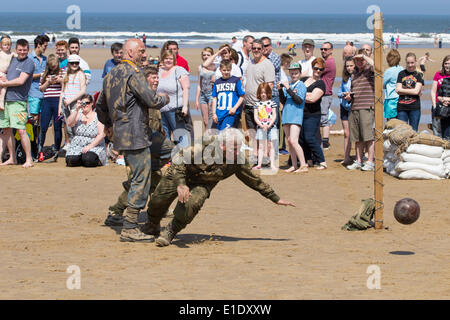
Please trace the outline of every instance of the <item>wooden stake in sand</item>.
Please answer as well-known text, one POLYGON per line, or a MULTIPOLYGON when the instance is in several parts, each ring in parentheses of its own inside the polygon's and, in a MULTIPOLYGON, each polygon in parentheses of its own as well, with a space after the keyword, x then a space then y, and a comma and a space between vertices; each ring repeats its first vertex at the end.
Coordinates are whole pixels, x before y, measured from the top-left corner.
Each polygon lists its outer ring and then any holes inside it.
POLYGON ((383 138, 382 134, 383 128, 383 92, 382 83, 383 71, 382 69, 383 45, 382 14, 381 12, 374 14, 374 53, 375 75, 375 159, 374 182, 375 204, 375 229, 383 229, 383 210, 384 206, 383 199, 383 161, 384 157, 383 150, 383 138))

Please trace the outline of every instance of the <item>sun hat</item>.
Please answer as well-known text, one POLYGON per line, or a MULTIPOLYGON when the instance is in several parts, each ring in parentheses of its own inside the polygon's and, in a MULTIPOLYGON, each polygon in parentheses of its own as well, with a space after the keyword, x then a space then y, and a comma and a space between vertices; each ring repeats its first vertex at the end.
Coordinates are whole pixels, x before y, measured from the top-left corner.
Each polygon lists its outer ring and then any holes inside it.
POLYGON ((74 62, 80 62, 80 56, 75 54, 71 54, 73 55, 69 55, 68 60, 69 63, 74 62))
POLYGON ((315 46, 314 40, 310 39, 304 39, 302 45, 308 44, 314 46, 315 46))

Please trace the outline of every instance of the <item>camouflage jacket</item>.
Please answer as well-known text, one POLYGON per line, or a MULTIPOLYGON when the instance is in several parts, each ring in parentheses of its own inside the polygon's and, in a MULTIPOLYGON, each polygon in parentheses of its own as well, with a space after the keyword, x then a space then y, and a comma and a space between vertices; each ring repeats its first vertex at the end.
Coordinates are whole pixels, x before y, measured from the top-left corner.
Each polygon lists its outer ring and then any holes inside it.
POLYGON ((155 109, 159 109, 168 103, 168 99, 160 96, 148 86, 143 71, 132 62, 128 60, 121 60, 123 61, 109 72, 104 78, 102 91, 97 101, 96 106, 99 121, 103 123, 106 127, 113 127, 113 132, 114 148, 117 150, 136 150, 148 147, 151 145, 149 138, 151 132, 149 126, 149 108, 155 109))
POLYGON ((217 140, 213 139, 208 145, 204 144, 200 147, 201 143, 196 150, 194 146, 181 150, 173 157, 171 165, 166 173, 167 177, 175 181, 179 185, 185 185, 189 186, 198 185, 202 185, 207 187, 211 190, 218 182, 234 175, 246 185, 254 190, 259 192, 260 194, 276 203, 281 199, 271 187, 252 171, 248 158, 241 158, 240 164, 235 162, 228 165, 217 140), (211 156, 205 160, 205 155, 211 156))

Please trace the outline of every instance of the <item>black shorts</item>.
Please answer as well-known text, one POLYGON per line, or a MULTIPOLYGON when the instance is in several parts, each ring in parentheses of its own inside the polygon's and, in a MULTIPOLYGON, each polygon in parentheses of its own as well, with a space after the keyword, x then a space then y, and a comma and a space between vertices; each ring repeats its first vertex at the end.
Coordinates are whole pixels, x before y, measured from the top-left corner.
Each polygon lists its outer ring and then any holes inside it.
POLYGON ((247 127, 247 129, 257 129, 257 125, 254 119, 254 108, 251 106, 245 105, 247 106, 244 106, 245 119, 247 127))
POLYGON ((424 72, 426 71, 425 66, 426 65, 421 64, 420 67, 421 71, 424 72))

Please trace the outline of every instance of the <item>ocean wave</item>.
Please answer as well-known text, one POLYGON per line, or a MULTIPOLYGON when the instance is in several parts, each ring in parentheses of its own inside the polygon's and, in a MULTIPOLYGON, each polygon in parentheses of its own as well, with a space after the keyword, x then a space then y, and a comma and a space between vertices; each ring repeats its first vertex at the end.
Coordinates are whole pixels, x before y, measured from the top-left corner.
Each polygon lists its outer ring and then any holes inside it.
MULTIPOLYGON (((168 40, 176 40, 188 45, 199 45, 210 44, 229 43, 232 37, 234 36, 240 39, 247 35, 252 35, 256 38, 267 36, 275 42, 281 41, 283 44, 290 43, 300 44, 304 39, 309 38, 314 40, 318 43, 329 41, 335 44, 345 44, 346 41, 353 41, 355 44, 373 41, 373 33, 300 33, 292 32, 284 33, 244 30, 240 29, 234 32, 226 32, 220 33, 210 32, 151 32, 141 31, 137 32, 123 31, 108 32, 100 31, 91 32, 71 30, 66 30, 54 32, 58 40, 65 39, 75 36, 79 37, 85 44, 91 44, 96 40, 98 44, 104 37, 105 43, 120 42, 128 38, 141 37, 144 33, 147 37, 147 43, 161 44, 168 40)), ((400 42, 404 44, 433 44, 434 40, 434 34, 424 33, 390 33, 388 32, 383 34, 383 39, 385 43, 389 43, 392 35, 396 36, 399 35, 400 42)), ((22 38, 32 41, 37 34, 28 32, 0 31, 0 33, 7 33, 15 40, 22 38)), ((450 33, 438 34, 446 44, 450 42, 450 33)))

